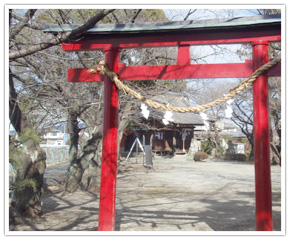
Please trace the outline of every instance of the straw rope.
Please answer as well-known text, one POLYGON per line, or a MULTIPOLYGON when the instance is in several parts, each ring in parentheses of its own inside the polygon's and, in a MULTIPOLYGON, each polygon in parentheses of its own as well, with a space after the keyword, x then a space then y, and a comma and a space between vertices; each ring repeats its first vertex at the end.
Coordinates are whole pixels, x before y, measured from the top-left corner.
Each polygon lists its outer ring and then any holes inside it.
POLYGON ((247 79, 243 81, 237 86, 229 91, 229 93, 209 103, 197 106, 191 107, 180 107, 168 106, 164 104, 159 103, 151 99, 146 98, 139 93, 129 87, 121 82, 118 78, 117 74, 114 72, 109 70, 105 63, 104 59, 99 63, 100 67, 98 68, 92 68, 87 71, 93 74, 99 72, 103 75, 107 76, 114 82, 118 89, 122 90, 126 93, 128 93, 135 97, 135 98, 156 109, 161 110, 184 113, 185 112, 200 112, 229 100, 237 95, 252 84, 256 79, 258 77, 264 72, 268 70, 274 66, 281 61, 281 58, 276 58, 269 62, 263 65, 259 68, 247 79))

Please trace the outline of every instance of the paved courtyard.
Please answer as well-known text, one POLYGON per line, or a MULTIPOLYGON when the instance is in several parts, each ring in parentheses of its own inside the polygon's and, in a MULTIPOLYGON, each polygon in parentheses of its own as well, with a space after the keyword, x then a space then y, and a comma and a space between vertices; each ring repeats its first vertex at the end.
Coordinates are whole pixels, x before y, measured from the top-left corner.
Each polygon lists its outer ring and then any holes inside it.
MULTIPOLYGON (((169 158, 157 156, 153 161, 153 169, 143 168, 143 159, 130 158, 125 166, 120 166, 118 171, 116 201, 116 231, 189 231, 193 234, 197 231, 255 231, 255 200, 254 167, 253 163, 236 162, 211 159, 201 162, 186 161, 186 157, 182 155, 169 158)), ((19 225, 10 230, 49 231, 96 231, 98 227, 99 192, 90 192, 78 191, 74 193, 63 195, 61 182, 64 177, 68 163, 48 167, 45 175, 46 181, 53 193, 47 193, 42 196, 43 208, 43 215, 39 220, 27 221, 25 225, 19 225)), ((281 225, 281 167, 272 165, 271 170, 272 186, 274 231, 280 231, 281 225)))

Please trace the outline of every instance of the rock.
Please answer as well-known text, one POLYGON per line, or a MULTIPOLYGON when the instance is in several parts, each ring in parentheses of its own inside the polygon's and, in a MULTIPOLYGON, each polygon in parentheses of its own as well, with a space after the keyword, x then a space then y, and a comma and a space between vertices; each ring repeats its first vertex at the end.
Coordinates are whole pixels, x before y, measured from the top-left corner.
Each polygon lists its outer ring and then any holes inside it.
POLYGON ((190 147, 186 157, 186 161, 193 161, 194 159, 194 154, 198 151, 200 150, 201 146, 201 142, 194 139, 192 139, 190 147))
POLYGON ((194 160, 197 161, 201 161, 206 159, 210 157, 209 156, 207 153, 200 151, 199 151, 195 153, 194 156, 194 160))

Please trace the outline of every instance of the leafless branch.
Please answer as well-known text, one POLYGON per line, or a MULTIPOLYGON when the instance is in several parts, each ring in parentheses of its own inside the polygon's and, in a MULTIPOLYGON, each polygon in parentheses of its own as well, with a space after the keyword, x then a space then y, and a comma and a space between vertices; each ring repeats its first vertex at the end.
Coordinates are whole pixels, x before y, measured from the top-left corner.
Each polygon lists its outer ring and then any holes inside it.
POLYGON ((134 23, 139 14, 142 10, 143 9, 137 9, 139 10, 135 13, 130 22, 134 23))
MULTIPOLYGON (((26 26, 27 26, 27 25, 29 21, 33 16, 37 10, 38 9, 29 9, 24 16, 16 26, 12 29, 11 30, 9 36, 10 39, 14 39, 17 34, 26 26)), ((11 9, 10 11, 12 11, 11 9)))
POLYGON ((187 14, 184 18, 184 22, 185 21, 189 18, 190 15, 194 14, 197 10, 198 9, 191 10, 193 9, 190 9, 187 14))
POLYGON ((39 51, 46 49, 59 44, 68 40, 72 38, 75 38, 83 34, 88 30, 93 27, 96 23, 102 19, 107 15, 115 10, 116 9, 105 9, 98 13, 87 22, 81 26, 75 29, 70 32, 60 33, 54 38, 45 43, 40 43, 37 45, 23 49, 11 51, 9 54, 9 60, 13 60, 17 58, 27 56, 36 52, 39 51))

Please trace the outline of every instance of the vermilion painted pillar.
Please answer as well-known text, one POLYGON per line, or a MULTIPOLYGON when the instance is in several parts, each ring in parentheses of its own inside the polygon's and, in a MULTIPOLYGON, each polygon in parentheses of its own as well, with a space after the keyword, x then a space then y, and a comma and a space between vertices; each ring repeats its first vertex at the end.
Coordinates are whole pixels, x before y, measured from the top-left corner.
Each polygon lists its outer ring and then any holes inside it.
MULTIPOLYGON (((273 226, 272 219, 272 201, 271 184, 270 161, 270 138, 268 96, 268 82, 267 73, 265 73, 257 78, 253 85, 254 111, 254 147, 255 169, 255 182, 256 204, 256 231, 272 231, 273 226)), ((253 49, 253 67, 255 71, 258 68, 262 65, 268 62, 268 41, 258 41, 252 43, 253 49)))
POLYGON ((191 63, 190 56, 190 45, 180 45, 178 46, 178 50, 177 63, 175 64, 180 65, 184 65, 189 64, 191 63))
MULTIPOLYGON (((115 231, 115 211, 116 189, 117 160, 118 138, 118 112, 119 108, 118 101, 118 91, 114 83, 107 77, 103 76, 104 80, 104 84, 103 129, 103 142, 102 155, 101 178, 100 194, 99 215, 99 224, 98 231, 115 231)), ((120 52, 118 48, 105 50, 105 60, 107 65, 110 70, 117 72, 119 60, 119 54, 120 52)))

